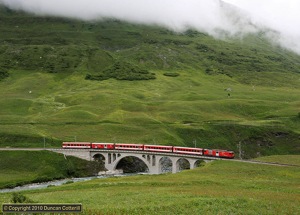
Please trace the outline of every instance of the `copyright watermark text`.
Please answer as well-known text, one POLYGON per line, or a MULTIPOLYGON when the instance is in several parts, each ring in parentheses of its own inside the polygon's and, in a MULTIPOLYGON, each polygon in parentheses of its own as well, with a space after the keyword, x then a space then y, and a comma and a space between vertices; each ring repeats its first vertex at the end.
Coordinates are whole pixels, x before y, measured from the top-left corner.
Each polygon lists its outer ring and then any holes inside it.
POLYGON ((4 204, 3 203, 2 208, 3 213, 52 213, 78 213, 82 212, 82 205, 80 204, 4 204))

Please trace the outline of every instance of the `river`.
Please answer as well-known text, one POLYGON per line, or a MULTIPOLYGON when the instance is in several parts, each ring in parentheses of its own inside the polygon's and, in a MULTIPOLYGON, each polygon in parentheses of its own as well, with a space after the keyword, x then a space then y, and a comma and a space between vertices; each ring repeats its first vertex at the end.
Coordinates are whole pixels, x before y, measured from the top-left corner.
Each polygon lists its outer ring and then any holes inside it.
POLYGON ((95 176, 91 177, 75 178, 70 178, 52 181, 40 183, 34 183, 16 187, 15 188, 7 189, 0 189, 0 193, 18 192, 21 191, 30 190, 41 189, 46 188, 50 186, 58 186, 71 182, 79 182, 86 181, 99 178, 118 177, 130 176, 140 174, 138 173, 128 174, 124 173, 126 174, 121 174, 103 175, 95 176))

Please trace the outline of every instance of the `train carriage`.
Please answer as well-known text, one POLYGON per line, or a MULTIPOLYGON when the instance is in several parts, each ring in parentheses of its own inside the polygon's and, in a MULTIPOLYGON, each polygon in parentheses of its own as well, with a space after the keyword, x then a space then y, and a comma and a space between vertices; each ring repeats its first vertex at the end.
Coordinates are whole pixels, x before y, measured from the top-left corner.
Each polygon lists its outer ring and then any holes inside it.
POLYGON ((91 143, 89 142, 63 142, 62 147, 65 148, 81 149, 87 149, 91 148, 91 143))
POLYGON ((203 149, 201 148, 196 148, 184 147, 174 146, 173 148, 173 152, 175 153, 184 154, 199 155, 203 155, 203 149))
POLYGON ((142 144, 115 144, 115 149, 120 150, 129 150, 140 151, 144 150, 144 145, 142 144))
POLYGON ((113 143, 92 143, 91 148, 96 149, 104 149, 111 150, 115 149, 115 144, 113 143))
POLYGON ((146 151, 161 152, 172 152, 173 150, 173 146, 169 146, 155 145, 144 145, 144 150, 146 151))

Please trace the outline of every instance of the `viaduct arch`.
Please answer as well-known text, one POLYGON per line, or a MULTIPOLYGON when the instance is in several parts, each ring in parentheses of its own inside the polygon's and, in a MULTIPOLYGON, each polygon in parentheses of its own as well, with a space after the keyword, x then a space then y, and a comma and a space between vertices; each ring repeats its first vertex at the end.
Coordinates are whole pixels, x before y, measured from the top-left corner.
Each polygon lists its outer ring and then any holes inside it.
POLYGON ((96 152, 91 152, 91 156, 92 158, 96 155, 100 154, 105 158, 104 163, 105 161, 105 168, 108 170, 114 171, 119 163, 123 158, 130 157, 134 157, 140 159, 147 167, 149 173, 152 174, 158 174, 166 172, 170 172, 175 173, 179 172, 185 169, 193 169, 198 166, 196 165, 199 160, 204 160, 200 158, 190 158, 174 156, 170 154, 166 155, 154 154, 143 153, 123 152, 102 152, 94 151, 96 152), (170 169, 168 171, 168 169, 165 165, 165 160, 168 159, 171 161, 170 169), (184 168, 181 163, 182 159, 188 163, 188 168, 184 168))

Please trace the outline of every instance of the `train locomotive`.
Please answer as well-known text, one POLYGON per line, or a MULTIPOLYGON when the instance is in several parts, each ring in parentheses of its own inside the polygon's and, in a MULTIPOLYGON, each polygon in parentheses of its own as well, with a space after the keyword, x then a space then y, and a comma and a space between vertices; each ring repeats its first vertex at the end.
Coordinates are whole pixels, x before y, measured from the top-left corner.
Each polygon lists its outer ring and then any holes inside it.
POLYGON ((201 156, 217 157, 224 158, 233 159, 235 155, 233 151, 217 149, 209 149, 197 148, 187 147, 173 146, 155 145, 139 144, 117 143, 101 143, 81 142, 62 142, 62 148, 67 149, 91 149, 114 150, 136 151, 159 152, 168 153, 181 154, 201 156))

